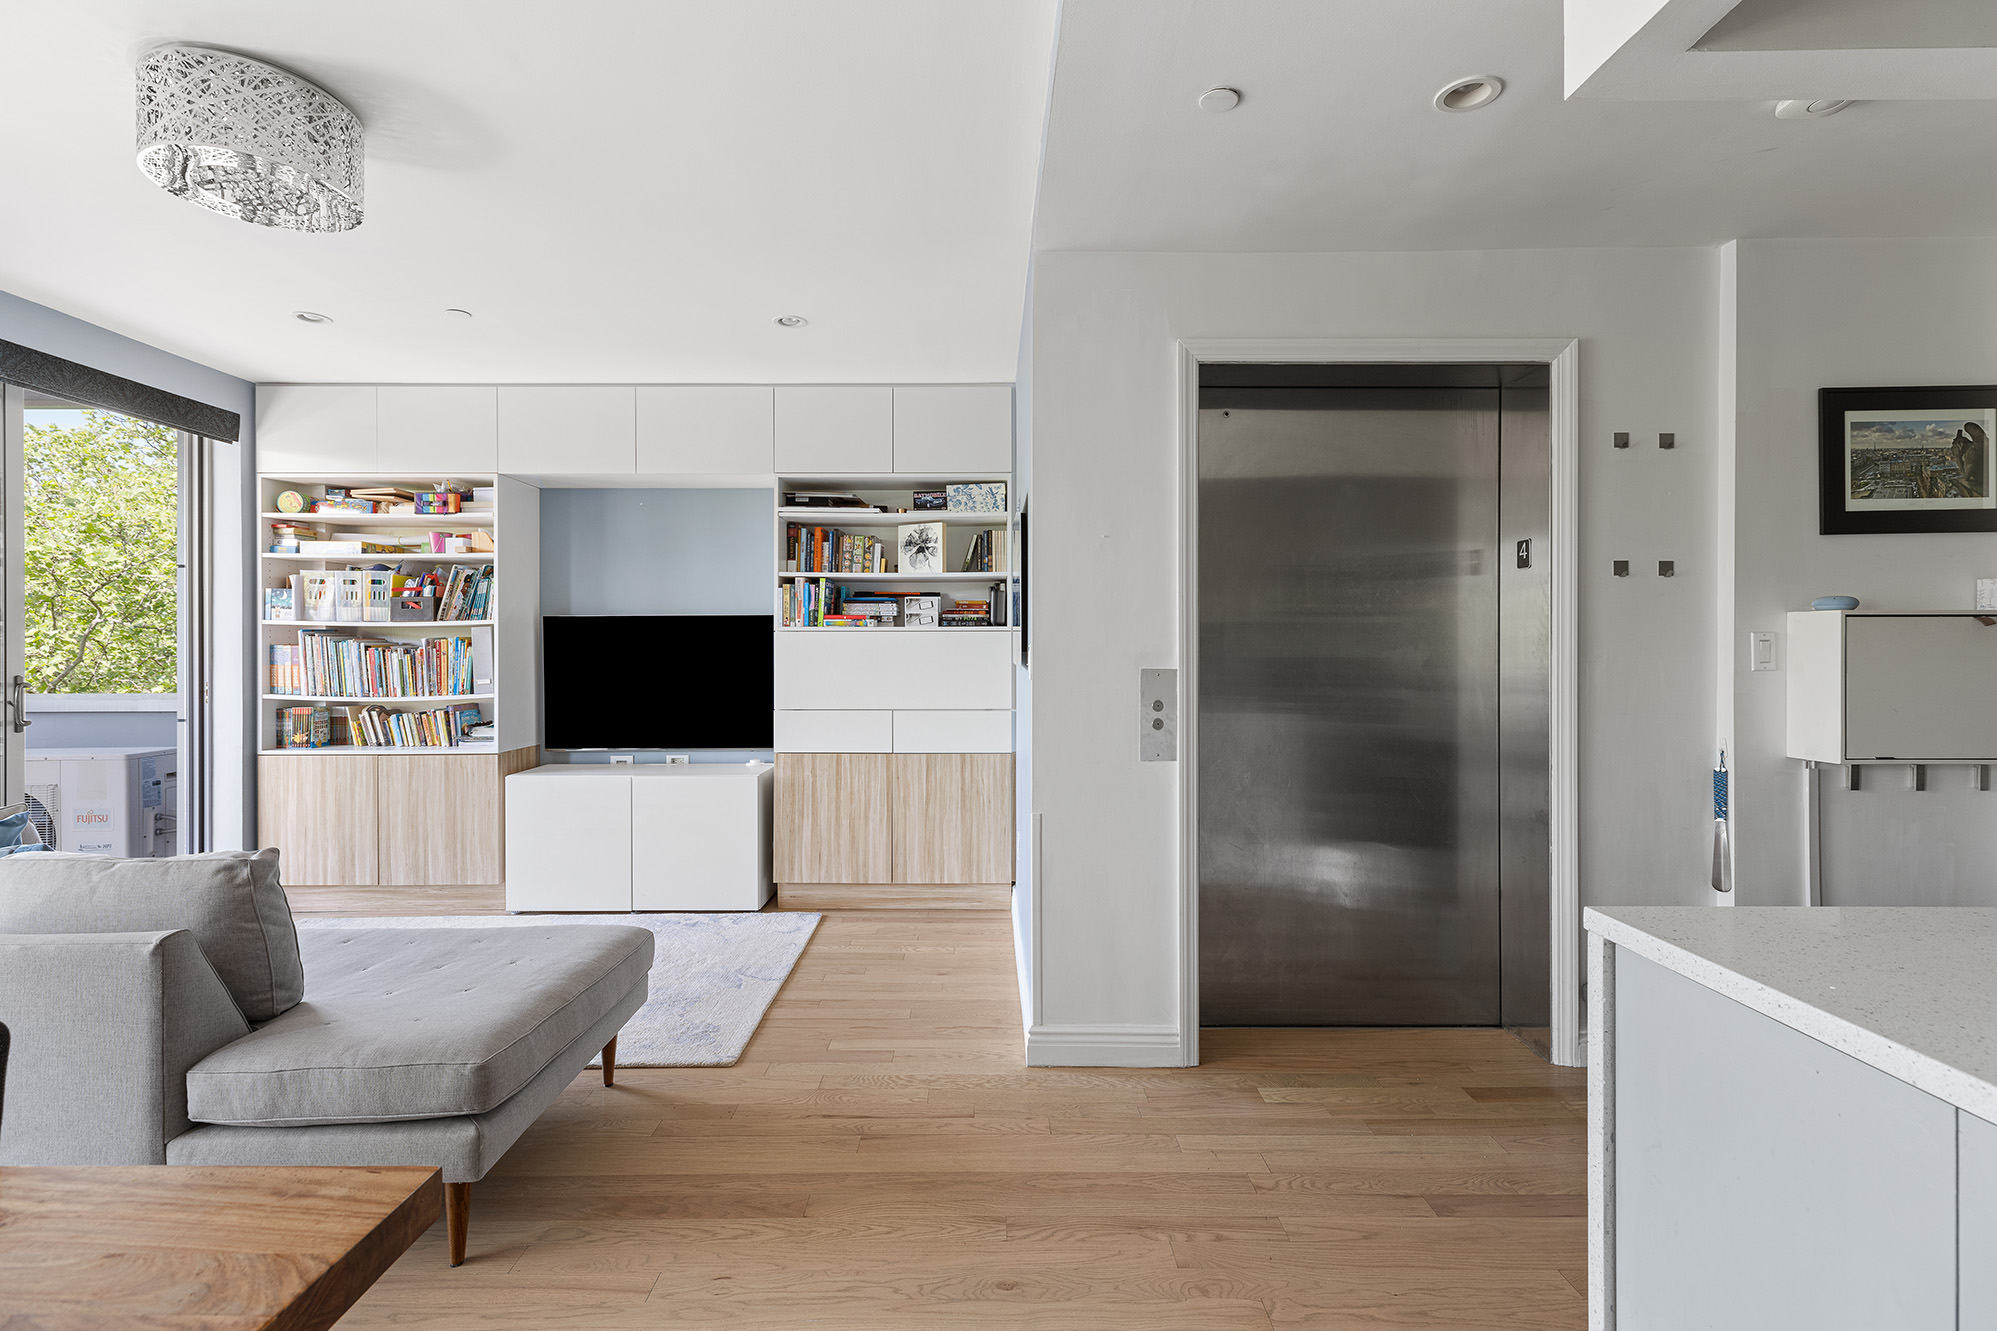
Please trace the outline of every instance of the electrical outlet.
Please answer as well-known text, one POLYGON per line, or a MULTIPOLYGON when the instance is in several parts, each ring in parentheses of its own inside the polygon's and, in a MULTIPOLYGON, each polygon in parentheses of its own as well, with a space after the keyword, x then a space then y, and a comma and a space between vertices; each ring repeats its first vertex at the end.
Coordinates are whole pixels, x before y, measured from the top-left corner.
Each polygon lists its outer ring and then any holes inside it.
POLYGON ((664 761, 670 765, 682 765, 690 763, 690 755, 678 754, 666 755, 664 761))
POLYGON ((611 754, 608 760, 611 765, 633 765, 635 761, 635 755, 629 754, 611 754))

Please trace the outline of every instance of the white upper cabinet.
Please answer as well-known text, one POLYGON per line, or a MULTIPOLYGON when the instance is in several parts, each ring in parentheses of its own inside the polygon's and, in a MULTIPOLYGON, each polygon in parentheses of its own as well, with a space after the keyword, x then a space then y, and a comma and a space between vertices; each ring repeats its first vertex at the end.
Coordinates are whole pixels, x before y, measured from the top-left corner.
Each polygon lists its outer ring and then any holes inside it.
POLYGON ((497 422, 497 390, 491 386, 425 386, 383 385, 378 389, 379 469, 386 472, 436 473, 441 480, 449 473, 491 473, 498 469, 497 422))
POLYGON ((500 386, 497 391, 498 470, 513 474, 626 475, 636 472, 635 421, 635 387, 628 386, 500 386))
POLYGON ((897 472, 936 477, 1010 472, 1013 440, 1012 389, 1006 385, 896 387, 893 391, 893 469, 897 472))
POLYGON ((782 386, 775 388, 775 471, 788 475, 837 474, 885 474, 894 470, 894 422, 893 389, 882 386, 782 386))
POLYGON ((377 388, 371 385, 259 384, 256 411, 256 454, 258 470, 265 472, 372 472, 378 470, 377 419, 377 388))
POLYGON ((641 474, 768 474, 774 471, 774 389, 766 386, 642 386, 636 389, 636 470, 641 474))

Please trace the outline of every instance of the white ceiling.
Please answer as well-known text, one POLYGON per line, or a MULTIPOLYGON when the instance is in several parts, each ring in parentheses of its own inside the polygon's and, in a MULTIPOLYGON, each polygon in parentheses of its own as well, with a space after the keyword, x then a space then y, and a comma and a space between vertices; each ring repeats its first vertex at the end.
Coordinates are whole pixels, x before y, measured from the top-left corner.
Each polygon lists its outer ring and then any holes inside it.
POLYGON ((569 0, 352 0, 310 5, 248 0, 16 0, 0 28, 9 73, 0 83, 0 162, 10 183, 0 215, 0 287, 247 378, 266 381, 1009 381, 1013 375, 1054 20, 1054 0, 569 0), (356 108, 368 130, 365 225, 342 236, 307 236, 244 225, 171 198, 147 183, 133 164, 133 63, 142 49, 169 39, 224 46, 278 62, 314 79, 356 108), (301 307, 334 316, 334 325, 309 327, 289 317, 301 307), (807 329, 777 329, 774 315, 806 314, 807 329), (474 311, 470 323, 442 315, 453 305, 474 311))
MULTIPOLYGON (((1975 165, 1997 161, 1997 101, 1869 101, 1826 120, 1776 121, 1773 98, 1851 95, 1813 87, 1807 63, 1794 88, 1769 88, 1754 100, 1642 101, 1563 99, 1563 0, 1064 0, 1035 241, 1045 249, 1340 251, 1715 244, 1736 237, 1997 235, 1997 174, 1975 165), (1488 72, 1508 80, 1504 97, 1477 113, 1437 113, 1430 100, 1448 81, 1488 72), (1241 107, 1221 116, 1198 111, 1195 97, 1217 83, 1241 89, 1241 107)), ((1792 61, 1899 60, 1906 52, 1781 53, 1792 61)), ((1997 96, 1988 82, 1957 95, 1997 96)))

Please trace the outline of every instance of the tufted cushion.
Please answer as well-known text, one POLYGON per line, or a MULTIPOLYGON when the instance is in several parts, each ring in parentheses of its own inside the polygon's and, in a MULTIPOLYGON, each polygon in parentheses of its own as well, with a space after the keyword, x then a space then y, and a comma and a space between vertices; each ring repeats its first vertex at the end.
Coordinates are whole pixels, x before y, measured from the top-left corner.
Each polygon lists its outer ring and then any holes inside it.
POLYGON ((276 849, 253 852, 222 852, 155 859, 124 859, 105 856, 51 853, 0 857, 0 933, 123 933, 184 929, 191 933, 249 1022, 267 1021, 291 1008, 300 998, 305 983, 298 938, 279 877, 276 849))
POLYGON ((188 1073, 189 1117, 197 1122, 249 1126, 292 1126, 419 1119, 486 1112, 507 1100, 647 978, 655 943, 650 930, 624 926, 554 925, 543 927, 311 930, 302 945, 311 983, 304 1001, 274 1021, 202 1060, 188 1073))

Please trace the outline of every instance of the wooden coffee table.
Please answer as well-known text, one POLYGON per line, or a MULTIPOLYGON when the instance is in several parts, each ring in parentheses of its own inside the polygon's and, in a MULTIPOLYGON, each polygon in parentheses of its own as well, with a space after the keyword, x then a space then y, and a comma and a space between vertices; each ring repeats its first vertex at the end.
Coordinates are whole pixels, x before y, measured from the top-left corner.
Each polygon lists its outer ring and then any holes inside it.
POLYGON ((19 1317, 39 1331, 167 1325, 186 1331, 300 1331, 330 1327, 441 1214, 442 1184, 438 1169, 412 1167, 0 1167, 0 1324, 19 1317))

